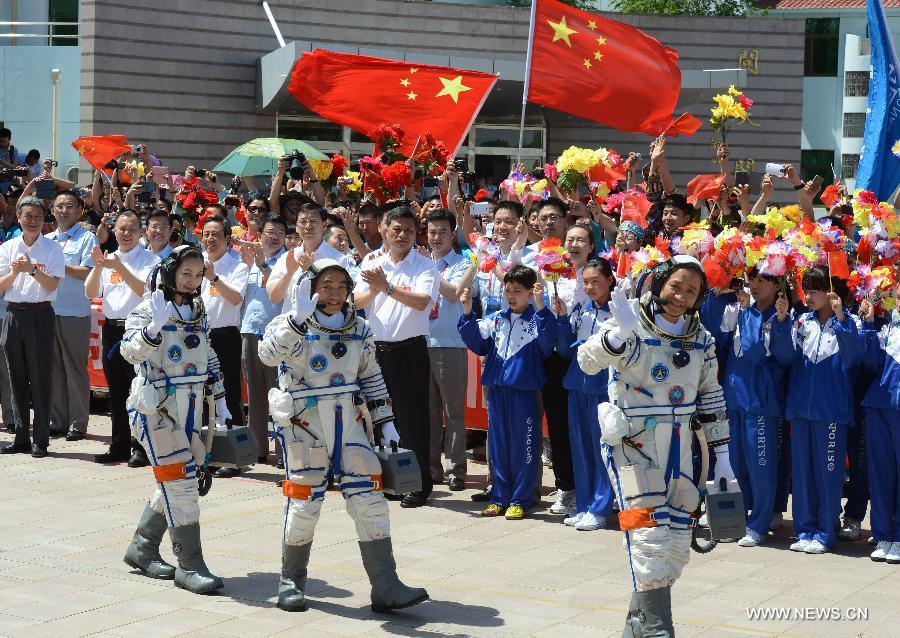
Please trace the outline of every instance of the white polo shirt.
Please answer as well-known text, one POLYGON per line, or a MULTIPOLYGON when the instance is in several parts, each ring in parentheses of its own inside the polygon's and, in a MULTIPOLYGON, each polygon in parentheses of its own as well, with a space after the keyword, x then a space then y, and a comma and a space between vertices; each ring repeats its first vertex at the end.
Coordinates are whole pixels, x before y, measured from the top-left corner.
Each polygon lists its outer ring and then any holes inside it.
MULTIPOLYGON (((345 255, 322 241, 315 252, 315 260, 328 258, 336 261, 349 271, 351 267, 356 265, 351 255, 345 255)), ((282 307, 286 310, 293 308, 297 282, 304 271, 298 268, 292 276, 290 284, 285 294, 282 307)), ((270 274, 267 285, 278 281, 287 274, 287 251, 278 259, 270 274)), ((302 247, 295 247, 295 257, 303 252, 302 247)))
MULTIPOLYGON (((209 280, 204 277, 201 288, 201 294, 208 318, 210 329, 226 327, 235 327, 240 326, 242 302, 235 304, 231 304, 220 295, 216 289, 216 284, 211 284, 209 280)), ((249 269, 234 249, 228 249, 213 265, 215 274, 220 280, 239 293, 243 299, 247 286, 249 274, 249 269)), ((209 259, 209 255, 205 255, 205 259, 209 259)))
MULTIPOLYGON (((424 310, 418 311, 383 293, 378 293, 366 309, 366 316, 377 341, 397 342, 418 336, 428 336, 430 325, 429 317, 434 303, 438 299, 440 279, 435 262, 419 253, 412 248, 403 260, 395 264, 391 259, 389 252, 364 262, 362 270, 371 270, 381 267, 385 274, 388 282, 398 289, 410 292, 428 294, 431 300, 424 310)), ((355 294, 360 295, 369 290, 368 285, 360 278, 354 290, 355 294)))
MULTIPOLYGON (((131 311, 142 302, 144 296, 135 293, 120 274, 109 268, 105 268, 101 276, 101 290, 103 313, 107 319, 120 320, 126 319, 131 311)), ((125 267, 139 279, 146 283, 154 267, 160 262, 158 257, 138 244, 125 254, 120 249, 115 252, 125 267)))
MULTIPOLYGON (((58 243, 39 234, 31 248, 25 245, 23 236, 20 235, 3 243, 0 247, 0 276, 8 275, 12 269, 12 262, 25 254, 35 267, 49 275, 61 278, 65 278, 65 259, 62 249, 58 243)), ((5 301, 16 303, 35 303, 56 300, 57 290, 50 291, 39 283, 26 271, 17 275, 12 286, 5 294, 5 301)))

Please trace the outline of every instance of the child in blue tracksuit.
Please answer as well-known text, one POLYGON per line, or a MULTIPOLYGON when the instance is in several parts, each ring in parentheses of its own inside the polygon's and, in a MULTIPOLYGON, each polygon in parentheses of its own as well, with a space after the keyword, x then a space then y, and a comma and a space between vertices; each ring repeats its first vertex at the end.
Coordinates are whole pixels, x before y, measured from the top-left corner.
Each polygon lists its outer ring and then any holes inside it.
MULTIPOLYGON (((900 311, 894 309, 890 322, 878 331, 874 331, 874 309, 868 301, 864 301, 859 312, 864 322, 864 329, 860 330, 849 320, 836 324, 835 331, 840 347, 841 356, 846 358, 848 365, 860 363, 875 371, 878 376, 869 388, 862 402, 866 419, 865 443, 869 475, 871 531, 877 545, 871 556, 874 561, 900 564, 900 311)), ((900 283, 895 290, 895 298, 900 299, 900 283)))
POLYGON ((467 347, 477 355, 485 357, 480 383, 489 388, 488 409, 488 429, 490 461, 494 476, 491 491, 491 503, 482 512, 483 516, 499 516, 505 514, 508 520, 520 520, 534 503, 534 491, 540 463, 541 421, 538 406, 538 392, 546 380, 543 362, 554 350, 556 319, 543 303, 543 285, 538 283, 535 271, 525 266, 515 265, 504 276, 504 295, 508 305, 506 309, 491 313, 479 320, 472 313, 471 291, 467 289, 460 298, 464 312, 457 325, 467 347), (532 295, 537 311, 530 303, 532 295))
POLYGON ((755 268, 748 273, 749 285, 754 303, 750 305, 750 297, 743 291, 737 293, 738 304, 729 304, 732 295, 710 295, 701 313, 702 324, 716 337, 717 348, 728 349, 728 357, 722 383, 727 404, 731 433, 728 450, 731 466, 740 486, 746 507, 752 510, 748 518, 746 535, 737 542, 742 546, 751 547, 763 543, 770 528, 776 496, 778 468, 778 422, 783 413, 785 368, 776 361, 769 349, 771 326, 775 316, 775 300, 782 294, 782 278, 758 273, 755 268))
POLYGON ((563 521, 581 531, 588 531, 606 527, 606 517, 612 514, 614 498, 609 477, 601 451, 600 428, 597 409, 600 404, 608 401, 608 369, 591 376, 582 371, 575 356, 581 344, 598 331, 602 323, 611 317, 608 305, 611 288, 616 284, 610 263, 606 259, 590 260, 582 270, 582 283, 589 300, 584 304, 576 303, 569 315, 565 303, 558 297, 554 298, 554 310, 557 316, 557 350, 563 357, 572 358, 562 386, 568 390, 569 427, 575 484, 576 514, 563 521))
POLYGON ((794 531, 798 539, 789 549, 810 554, 822 554, 832 548, 837 538, 847 444, 847 434, 854 417, 853 394, 853 370, 842 360, 834 327, 836 323, 855 319, 845 314, 841 300, 847 293, 846 282, 836 277, 831 278, 822 267, 811 267, 803 275, 802 284, 809 310, 794 321, 788 320, 788 301, 781 295, 776 303, 776 319, 772 326, 771 350, 780 364, 792 366, 784 416, 791 421, 792 431, 791 453, 793 484, 792 506, 794 531))

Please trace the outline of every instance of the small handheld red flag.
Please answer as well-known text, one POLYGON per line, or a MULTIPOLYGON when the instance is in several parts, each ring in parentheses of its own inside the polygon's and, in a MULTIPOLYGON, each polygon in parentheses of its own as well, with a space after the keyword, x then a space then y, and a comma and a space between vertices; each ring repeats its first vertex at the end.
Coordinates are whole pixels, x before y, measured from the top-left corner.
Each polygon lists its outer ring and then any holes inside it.
POLYGON ((634 222, 644 229, 648 227, 647 215, 652 205, 646 196, 641 193, 631 194, 626 195, 622 202, 621 213, 621 220, 634 222))
POLYGON ((101 171, 109 161, 125 154, 130 153, 132 149, 124 135, 107 135, 103 136, 81 136, 70 144, 90 165, 101 171))
POLYGON ((687 188, 687 202, 694 205, 698 200, 714 199, 718 198, 726 178, 726 174, 704 174, 697 176, 688 183, 687 188))
POLYGON ((850 278, 850 273, 846 251, 840 250, 836 251, 827 252, 828 257, 829 277, 837 277, 845 280, 850 278))
POLYGON ((702 121, 689 113, 685 112, 677 118, 673 120, 671 124, 665 129, 664 134, 671 137, 676 137, 680 134, 688 137, 693 135, 702 125, 702 121))

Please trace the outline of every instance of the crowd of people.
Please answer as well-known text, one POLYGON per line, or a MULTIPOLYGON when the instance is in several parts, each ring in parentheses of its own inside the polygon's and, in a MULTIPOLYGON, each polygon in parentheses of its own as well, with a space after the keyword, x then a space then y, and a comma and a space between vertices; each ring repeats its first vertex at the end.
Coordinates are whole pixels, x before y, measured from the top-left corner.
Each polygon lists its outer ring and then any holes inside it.
MULTIPOLYGON (((44 160, 41 173, 14 151, 6 129, 0 131, 0 289, 5 295, 0 384, 4 423, 16 440, 1 452, 46 456, 50 437, 81 440, 88 430, 88 354, 90 299, 103 299, 102 360, 109 387, 113 439, 98 463, 159 464, 135 422, 135 376, 147 376, 134 352, 136 340, 153 344, 168 318, 152 314, 153 273, 189 254, 205 316, 203 330, 220 382, 216 412, 222 424, 249 425, 262 463, 292 464, 276 407, 280 391, 302 408, 281 416, 288 426, 316 422, 331 442, 341 414, 303 416, 319 404, 307 385, 363 388, 377 440, 398 441, 417 455, 422 489, 402 496, 401 507, 425 506, 436 483, 458 492, 467 486, 465 409, 469 350, 483 359, 481 382, 487 395, 489 486, 470 497, 484 503, 483 516, 520 520, 538 505, 541 459, 553 470, 556 492, 548 510, 578 531, 611 527, 615 516, 628 537, 636 591, 665 591, 681 573, 705 480, 737 480, 749 515, 740 547, 760 546, 780 526, 793 493, 794 550, 815 555, 834 550, 838 540, 856 541, 870 502, 874 560, 900 564, 897 425, 900 420, 897 217, 893 205, 821 180, 803 181, 789 164, 763 176, 755 203, 746 179, 736 180, 725 144, 715 151, 722 178, 682 195, 667 169, 665 136, 653 141, 645 166, 639 156, 571 148, 555 163, 529 171, 517 165, 499 187, 480 188, 467 168, 453 161, 433 162, 397 182, 386 157, 365 157, 356 172, 338 155, 324 171, 304 159, 281 157, 267 190, 235 177, 229 190, 214 173, 189 166, 182 175, 162 174, 155 193, 145 187, 158 160, 145 146, 96 173, 85 188, 52 176, 52 160, 44 160), (355 339, 373 343, 371 362, 344 369, 355 339), (129 322, 138 307, 154 332, 129 337, 129 322), (778 180, 792 188, 797 204, 772 205, 778 180), (660 560, 634 549, 662 543, 672 551, 660 560), (813 202, 820 195, 826 217, 816 221, 813 202), (350 299, 353 317, 338 312, 350 299)), ((330 475, 342 488, 378 469, 338 457, 320 460, 329 470, 300 485, 310 488, 289 515, 290 546, 307 548, 301 575, 282 574, 285 607, 302 607, 302 581, 318 508, 311 506, 330 475)), ((383 537, 369 485, 353 507, 362 546, 383 537)), ((198 371, 190 334, 167 346, 167 363, 189 376, 198 371)), ((240 469, 219 468, 217 477, 234 476, 240 469)))

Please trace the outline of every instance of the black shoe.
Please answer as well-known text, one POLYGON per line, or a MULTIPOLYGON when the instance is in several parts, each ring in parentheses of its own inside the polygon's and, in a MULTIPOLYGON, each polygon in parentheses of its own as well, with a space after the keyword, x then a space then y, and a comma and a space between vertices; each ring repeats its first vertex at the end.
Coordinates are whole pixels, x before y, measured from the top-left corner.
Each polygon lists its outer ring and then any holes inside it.
POLYGON ((48 451, 46 447, 42 447, 34 443, 31 447, 31 456, 34 458, 43 458, 48 455, 48 451))
POLYGON ((75 430, 71 430, 66 433, 65 438, 66 441, 78 441, 82 440, 86 438, 86 434, 82 432, 75 430))
POLYGON ((0 450, 0 454, 6 454, 27 453, 31 452, 31 448, 28 444, 18 445, 14 444, 6 447, 0 450))
POLYGON ((386 500, 391 501, 402 501, 404 497, 403 495, 398 495, 385 492, 383 494, 386 500))
POLYGON ((123 454, 114 453, 110 451, 106 453, 100 454, 94 456, 94 462, 97 463, 104 464, 119 463, 127 461, 129 457, 127 453, 123 454))
POLYGON ((491 500, 491 495, 490 488, 486 488, 481 491, 471 495, 470 497, 472 501, 479 502, 487 502, 491 500))
POLYGON ((425 505, 427 501, 427 498, 419 493, 412 493, 404 496, 401 501, 401 507, 406 508, 417 508, 425 505))
POLYGON ((7 424, 3 427, 5 427, 5 431, 8 433, 15 433, 15 425, 13 424, 7 424))
POLYGON ((449 480, 449 491, 453 492, 457 491, 461 491, 465 489, 465 480, 457 477, 451 477, 449 480))
POLYGON ((241 470, 237 468, 228 468, 222 467, 217 469, 213 476, 217 478, 229 478, 234 477, 240 475, 241 470))
POLYGON ((67 432, 64 430, 50 430, 49 435, 50 438, 60 438, 66 436, 67 432))
POLYGON ((284 461, 282 456, 277 456, 275 467, 282 470, 284 469, 284 461))
POLYGON ((135 449, 128 460, 127 464, 129 468, 138 468, 145 467, 150 465, 149 461, 143 449, 135 449))

